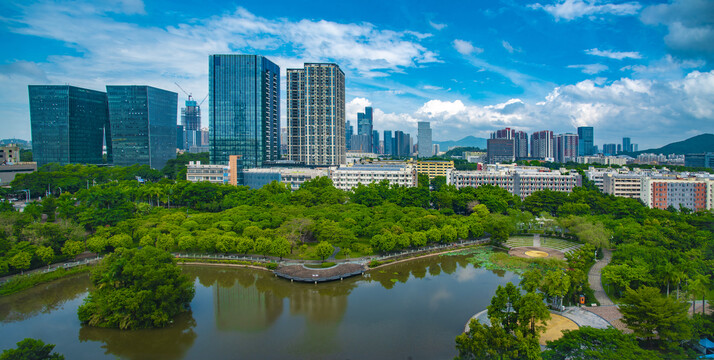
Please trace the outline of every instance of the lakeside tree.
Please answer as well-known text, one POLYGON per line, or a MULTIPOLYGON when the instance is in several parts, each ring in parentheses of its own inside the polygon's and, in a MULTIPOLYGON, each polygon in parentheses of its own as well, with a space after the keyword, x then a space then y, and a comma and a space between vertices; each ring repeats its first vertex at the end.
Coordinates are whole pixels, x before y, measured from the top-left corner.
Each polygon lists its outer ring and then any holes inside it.
POLYGON ((91 272, 91 280, 95 288, 78 309, 78 316, 80 321, 91 326, 124 329, 163 327, 171 323, 174 316, 189 309, 189 305, 194 295, 193 283, 181 271, 170 254, 153 247, 146 247, 139 249, 127 249, 121 248, 106 256, 91 272))
POLYGON ((37 257, 45 264, 49 266, 49 265, 52 261, 53 260, 55 255, 54 251, 51 247, 41 246, 37 248, 36 253, 37 257))
POLYGON ((10 258, 9 265, 15 269, 21 271, 21 273, 30 268, 31 260, 32 256, 26 252, 22 251, 17 253, 17 254, 10 258))
POLYGON ((317 245, 315 250, 317 254, 323 261, 328 257, 334 252, 334 248, 330 243, 326 241, 322 241, 317 245))
POLYGON ((2 354, 0 354, 0 360, 65 360, 64 356, 56 352, 52 352, 55 346, 54 344, 45 344, 42 340, 30 338, 26 338, 16 344, 17 348, 4 350, 2 354))
POLYGON ((659 343, 660 347, 665 348, 671 347, 679 341, 689 339, 691 332, 691 325, 687 317, 687 311, 689 306, 686 302, 662 295, 657 288, 643 286, 636 290, 628 289, 621 303, 620 310, 623 315, 622 321, 631 329, 636 336, 650 343, 659 343))
POLYGON ((597 329, 588 326, 584 326, 576 330, 565 330, 561 338, 557 340, 547 342, 547 349, 542 354, 543 360, 567 360, 571 359, 588 360, 602 360, 609 359, 630 360, 655 359, 659 357, 656 352, 642 349, 639 345, 635 336, 631 334, 624 334, 619 330, 611 327, 606 329, 597 329))

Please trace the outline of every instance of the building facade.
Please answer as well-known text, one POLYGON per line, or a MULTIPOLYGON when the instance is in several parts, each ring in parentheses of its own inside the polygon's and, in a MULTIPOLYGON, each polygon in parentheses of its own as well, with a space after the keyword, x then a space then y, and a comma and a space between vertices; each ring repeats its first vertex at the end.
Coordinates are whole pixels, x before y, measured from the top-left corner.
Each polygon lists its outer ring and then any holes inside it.
POLYGON ((409 187, 417 187, 417 172, 414 166, 407 164, 361 164, 352 166, 340 166, 339 168, 330 170, 330 176, 335 187, 342 190, 350 190, 360 184, 366 185, 372 183, 380 182, 386 179, 390 184, 409 187))
POLYGON ((248 186, 254 189, 258 189, 267 184, 276 181, 288 184, 293 191, 298 189, 305 182, 321 176, 328 176, 328 169, 296 168, 276 168, 257 168, 244 170, 243 174, 244 180, 244 185, 248 186))
POLYGON ((382 152, 386 155, 393 156, 394 154, 394 141, 392 135, 392 131, 390 130, 384 130, 383 135, 384 151, 382 152))
MULTIPOLYGON (((346 163, 345 123, 345 75, 338 65, 327 63, 306 63, 303 69, 287 69, 287 96, 288 150, 288 160, 307 165, 338 165, 346 163)), ((367 135, 371 137, 371 129, 367 135)))
POLYGON ((245 168, 261 167, 267 161, 274 161, 280 159, 280 68, 265 57, 257 55, 209 55, 209 123, 208 140, 210 163, 228 165, 230 155, 240 155, 245 168))
POLYGON ((418 122, 418 132, 417 136, 418 148, 418 157, 425 158, 434 156, 433 152, 432 137, 432 130, 430 127, 430 122, 418 122))
POLYGON ((603 155, 608 156, 612 156, 617 155, 617 144, 604 144, 603 147, 603 155))
POLYGON ((420 174, 427 174, 431 180, 437 176, 446 176, 448 171, 454 169, 454 161, 417 161, 417 172, 420 174))
POLYGON ((178 98, 177 93, 148 86, 136 85, 107 85, 108 104, 112 138, 113 164, 120 166, 128 166, 136 164, 147 165, 155 169, 162 169, 167 161, 176 157, 176 133, 178 98))
POLYGON ((679 178, 675 179, 661 178, 652 178, 648 177, 642 179, 642 187, 641 200, 651 208, 656 208, 665 210, 671 206, 677 209, 684 207, 696 211, 712 209, 712 190, 714 181, 710 179, 692 178, 679 178))
POLYGON ((578 156, 590 156, 594 154, 594 147, 595 149, 594 140, 594 131, 593 127, 577 127, 578 139, 578 156))
POLYGON ((0 165, 6 165, 14 163, 20 163, 20 147, 15 144, 9 144, 5 146, 0 146, 0 165))
POLYGON ((107 143, 108 162, 112 161, 112 149, 111 134, 106 93, 67 85, 28 85, 33 152, 33 160, 40 166, 50 163, 57 163, 63 165, 74 163, 97 164, 103 163, 103 144, 107 143))
POLYGON ((565 133, 567 134, 560 134, 555 137, 555 148, 554 161, 560 163, 566 163, 570 161, 576 161, 578 154, 579 149, 578 140, 578 136, 575 134, 565 133))
POLYGON ((511 162, 515 161, 514 146, 514 139, 487 139, 487 157, 488 163, 492 164, 506 162, 511 162))
POLYGON ((228 165, 212 164, 203 164, 199 161, 190 161, 187 165, 187 172, 186 179, 187 181, 196 182, 206 181, 219 184, 230 184, 230 169, 228 165))
POLYGON ((710 168, 714 168, 714 153, 702 153, 698 154, 685 154, 685 166, 689 167, 710 168))
POLYGON ((485 185, 491 185, 500 187, 523 199, 529 196, 534 192, 548 189, 554 191, 567 192, 571 192, 573 188, 582 184, 582 179, 578 173, 566 173, 558 171, 551 171, 545 168, 523 167, 512 167, 510 168, 488 168, 482 171, 465 171, 449 170, 447 177, 447 184, 454 185, 458 189, 466 187, 477 187, 485 185))
POLYGON ((642 176, 634 174, 607 173, 603 175, 603 192, 615 196, 633 198, 640 198, 641 192, 641 184, 642 176))
POLYGON ((534 132, 531 136, 531 152, 530 157, 538 159, 552 159, 554 156, 554 140, 553 131, 544 130, 542 131, 534 132))

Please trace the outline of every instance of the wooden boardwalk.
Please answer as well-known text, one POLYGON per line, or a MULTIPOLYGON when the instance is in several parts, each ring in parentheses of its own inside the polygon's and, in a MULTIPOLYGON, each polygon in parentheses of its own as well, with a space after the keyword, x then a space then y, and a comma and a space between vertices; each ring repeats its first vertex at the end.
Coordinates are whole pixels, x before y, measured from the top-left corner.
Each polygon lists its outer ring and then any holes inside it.
POLYGON ((309 282, 313 282, 313 283, 338 280, 345 278, 362 274, 367 269, 364 265, 353 263, 343 263, 332 267, 323 269, 321 268, 310 268, 303 265, 293 265, 281 266, 273 272, 278 276, 292 281, 309 282))

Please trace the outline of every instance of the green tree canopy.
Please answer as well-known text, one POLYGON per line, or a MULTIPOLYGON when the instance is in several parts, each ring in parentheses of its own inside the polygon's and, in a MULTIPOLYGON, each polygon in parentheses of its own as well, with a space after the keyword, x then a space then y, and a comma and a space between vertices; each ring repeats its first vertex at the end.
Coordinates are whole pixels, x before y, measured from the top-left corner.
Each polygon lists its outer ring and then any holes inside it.
POLYGON ((623 315, 623 322, 631 329, 637 337, 652 341, 658 340, 661 346, 665 347, 670 346, 672 342, 688 339, 691 333, 691 327, 686 313, 689 306, 686 302, 662 295, 657 288, 643 286, 636 290, 628 289, 622 300, 620 310, 623 315))
POLYGON ((0 356, 0 360, 65 360, 64 356, 56 352, 52 352, 55 346, 54 344, 45 344, 42 340, 29 338, 26 338, 17 343, 17 348, 5 350, 0 356))
POLYGON ((145 247, 141 249, 118 249, 104 258, 101 263, 92 270, 91 277, 95 290, 90 293, 78 310, 79 321, 91 326, 127 329, 162 327, 171 323, 174 316, 181 312, 188 311, 190 302, 194 295, 193 284, 181 271, 170 254, 153 247, 145 247))
POLYGON ((561 339, 547 342, 547 350, 542 354, 544 360, 567 360, 571 359, 588 360, 603 360, 610 359, 629 360, 652 359, 658 358, 658 353, 642 349, 637 342, 636 337, 630 334, 625 334, 615 328, 599 329, 585 326, 575 330, 565 330, 561 339))

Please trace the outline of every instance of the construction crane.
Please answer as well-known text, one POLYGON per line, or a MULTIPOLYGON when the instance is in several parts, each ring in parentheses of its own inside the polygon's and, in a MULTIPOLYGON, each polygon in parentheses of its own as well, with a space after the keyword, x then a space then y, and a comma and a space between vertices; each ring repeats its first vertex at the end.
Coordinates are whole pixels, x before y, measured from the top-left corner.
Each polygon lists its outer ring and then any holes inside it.
POLYGON ((198 105, 200 107, 205 100, 207 99, 208 95, 208 93, 204 98, 198 105))
POLYGON ((188 96, 188 100, 191 101, 192 99, 192 95, 188 93, 176 82, 175 81, 175 86, 176 84, 178 88, 188 96))

